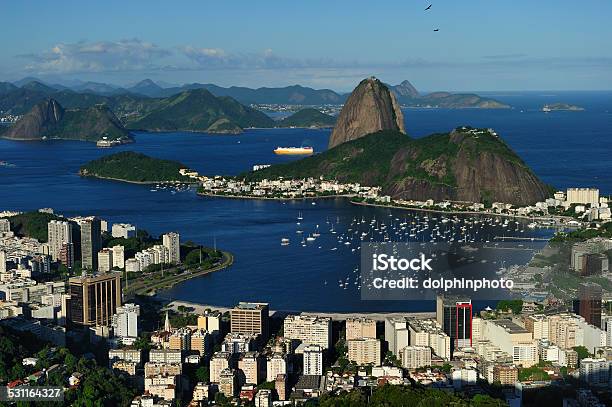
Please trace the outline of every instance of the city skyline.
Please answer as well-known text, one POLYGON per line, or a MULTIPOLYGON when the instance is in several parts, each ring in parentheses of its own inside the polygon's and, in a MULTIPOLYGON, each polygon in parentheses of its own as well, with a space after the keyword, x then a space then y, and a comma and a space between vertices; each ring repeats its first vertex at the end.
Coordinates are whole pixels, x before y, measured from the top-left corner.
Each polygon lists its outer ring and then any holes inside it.
POLYGON ((351 3, 351 13, 346 13, 347 2, 324 4, 320 2, 288 5, 278 2, 237 7, 230 4, 185 3, 170 10, 155 4, 147 4, 147 19, 140 18, 141 3, 90 5, 85 8, 76 3, 37 4, 37 13, 30 13, 32 3, 8 3, 3 11, 5 32, 20 41, 7 44, 0 59, 1 80, 16 81, 28 75, 55 82, 96 81, 125 86, 146 78, 169 84, 192 82, 213 83, 223 86, 274 87, 296 84, 347 92, 364 76, 375 75, 390 83, 398 83, 407 78, 423 91, 570 90, 612 90, 612 57, 608 45, 612 31, 605 22, 612 6, 604 1, 590 8, 570 1, 556 2, 498 4, 482 1, 454 3, 441 0, 425 11, 428 2, 389 2, 374 10, 386 24, 371 23, 372 5, 364 2, 351 3), (26 17, 40 29, 23 33, 21 23, 26 17), (120 10, 108 14, 107 9, 120 10))

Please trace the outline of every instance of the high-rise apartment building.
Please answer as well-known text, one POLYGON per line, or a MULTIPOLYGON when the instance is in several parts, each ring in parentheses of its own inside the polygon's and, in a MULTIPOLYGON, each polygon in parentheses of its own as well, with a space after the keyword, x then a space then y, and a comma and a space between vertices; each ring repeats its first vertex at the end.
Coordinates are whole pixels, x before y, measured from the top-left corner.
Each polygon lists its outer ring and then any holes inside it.
POLYGON ((98 272, 111 272, 113 265, 113 251, 108 248, 104 248, 97 253, 98 260, 98 272))
POLYGON ((285 355, 277 353, 267 358, 266 375, 267 381, 274 381, 280 375, 287 375, 287 359, 285 355))
POLYGON ((599 202, 599 190, 595 188, 567 188, 566 200, 568 204, 590 204, 597 205, 599 202))
POLYGON ((64 243, 61 248, 59 256, 59 261, 68 268, 71 269, 74 265, 74 258, 75 254, 74 247, 74 243, 64 243))
POLYGON ((112 225, 111 232, 113 238, 122 238, 127 239, 136 236, 136 229, 133 225, 125 223, 117 223, 112 225))
POLYGON ((178 233, 174 232, 163 234, 162 239, 163 246, 168 250, 169 259, 169 263, 179 264, 181 262, 180 257, 180 237, 178 233))
POLYGON ((409 345, 409 333, 406 318, 402 317, 393 317, 385 319, 385 339, 387 342, 389 351, 393 353, 397 357, 399 357, 401 349, 409 345))
POLYGON ((323 374, 323 348, 318 345, 307 345, 303 351, 303 375, 317 375, 319 376, 323 374))
POLYGON ((97 265, 98 259, 97 254, 101 248, 101 223, 99 218, 95 217, 79 218, 79 223, 81 230, 81 249, 82 265, 83 269, 97 270, 98 264, 97 265))
POLYGON ((0 273, 5 273, 7 270, 7 261, 6 254, 4 251, 0 250, 0 273))
POLYGON ((134 338, 138 337, 138 319, 140 315, 140 306, 135 304, 128 303, 122 306, 118 307, 115 315, 113 319, 113 325, 115 329, 115 335, 119 337, 129 337, 134 338))
POLYGON ((547 316, 543 314, 537 314, 533 315, 530 315, 524 318, 524 324, 526 329, 533 334, 533 339, 538 340, 544 339, 547 340, 549 339, 549 321, 547 316))
POLYGON ((424 346, 407 346, 401 350, 400 355, 400 359, 402 362, 402 366, 407 369, 415 369, 420 367, 429 366, 431 365, 431 348, 424 346))
POLYGON ((53 261, 56 261, 60 260, 60 253, 64 244, 68 243, 72 243, 72 224, 66 221, 52 220, 48 222, 47 228, 48 234, 49 253, 53 261))
POLYGON ((241 380, 242 384, 251 384, 258 385, 263 378, 262 370, 263 361, 260 354, 257 352, 245 352, 240 358, 238 362, 239 375, 241 380))
POLYGON ((353 339, 364 338, 376 338, 376 322, 375 320, 363 317, 358 318, 348 318, 346 321, 346 340, 348 341, 353 339))
POLYGON ((70 294, 68 319, 75 324, 83 326, 100 326, 98 325, 111 326, 113 315, 117 312, 117 308, 121 306, 121 290, 120 273, 105 273, 101 274, 69 278, 69 294, 70 294))
POLYGON ((437 321, 441 326, 445 333, 451 337, 451 345, 455 348, 460 348, 472 345, 472 305, 470 299, 454 297, 437 296, 437 300, 436 317, 437 321))
POLYGON ((197 352, 200 356, 204 357, 208 353, 210 346, 210 334, 205 330, 201 329, 197 329, 196 331, 192 333, 191 338, 191 345, 190 350, 197 352))
POLYGON ((436 355, 446 360, 451 360, 451 339, 442 329, 440 325, 434 319, 426 319, 408 318, 409 344, 415 346, 429 346, 436 355))
POLYGON ((298 340, 307 345, 320 345, 325 351, 331 347, 331 318, 306 315, 290 315, 284 318, 284 336, 289 339, 298 340))
POLYGON ((214 383, 219 383, 221 371, 227 368, 231 367, 232 363, 233 363, 231 354, 227 352, 215 352, 210 361, 210 381, 214 383))
POLYGON ((115 268, 124 269, 125 265, 125 253, 124 246, 118 245, 116 245, 112 247, 113 268, 115 268))
POLYGON ((230 311, 230 329, 232 333, 250 334, 259 335, 265 340, 267 339, 269 330, 269 303, 259 303, 241 302, 230 311))
POLYGON ((380 366, 381 362, 381 342, 379 339, 371 338, 355 338, 347 341, 348 349, 348 359, 358 365, 367 365, 380 366))
POLYGON ((601 329, 602 311, 602 297, 603 293, 600 285, 593 283, 581 283, 578 288, 577 299, 575 299, 573 303, 574 313, 583 317, 587 323, 595 326, 601 329))

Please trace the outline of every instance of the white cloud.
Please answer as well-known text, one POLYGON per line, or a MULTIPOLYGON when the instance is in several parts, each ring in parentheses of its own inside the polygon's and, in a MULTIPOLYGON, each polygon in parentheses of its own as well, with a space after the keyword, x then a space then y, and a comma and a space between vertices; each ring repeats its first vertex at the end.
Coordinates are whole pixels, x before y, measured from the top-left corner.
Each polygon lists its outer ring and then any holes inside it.
POLYGON ((71 73, 94 72, 131 71, 159 69, 163 66, 162 61, 174 53, 170 50, 162 48, 152 43, 134 39, 116 41, 85 42, 71 43, 60 43, 55 45, 50 49, 37 54, 19 55, 28 61, 25 67, 27 71, 39 73, 71 73))

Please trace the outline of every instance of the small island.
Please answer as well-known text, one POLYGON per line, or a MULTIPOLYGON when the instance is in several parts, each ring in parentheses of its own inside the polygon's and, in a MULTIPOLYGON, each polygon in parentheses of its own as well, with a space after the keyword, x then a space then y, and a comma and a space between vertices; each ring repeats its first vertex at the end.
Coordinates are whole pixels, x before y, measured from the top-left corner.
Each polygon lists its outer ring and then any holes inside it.
POLYGON ((149 157, 149 156, 131 151, 126 151, 102 157, 98 159, 91 161, 80 168, 79 174, 84 177, 90 177, 142 184, 165 183, 194 183, 188 176, 184 175, 188 167, 177 161, 167 160, 149 157))
POLYGON ((582 107, 565 103, 556 103, 552 104, 547 104, 542 107, 542 111, 544 112, 559 111, 582 111, 586 110, 582 107))

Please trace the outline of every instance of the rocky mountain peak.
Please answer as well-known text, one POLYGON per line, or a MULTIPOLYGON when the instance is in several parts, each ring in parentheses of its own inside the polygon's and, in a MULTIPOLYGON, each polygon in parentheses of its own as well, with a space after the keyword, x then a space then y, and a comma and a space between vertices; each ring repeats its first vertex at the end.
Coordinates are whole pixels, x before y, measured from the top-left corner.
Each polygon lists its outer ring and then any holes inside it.
POLYGON ((31 139, 38 139, 39 135, 55 127, 55 125, 61 121, 64 115, 64 108, 53 98, 41 102, 34 106, 30 112, 25 115, 12 127, 8 131, 4 136, 8 138, 31 139))
POLYGON ((398 85, 392 87, 393 92, 394 92, 400 97, 418 98, 420 95, 418 91, 408 80, 404 80, 398 85))
POLYGON ((383 130, 395 130, 405 133, 403 115, 395 97, 388 87, 375 77, 370 77, 360 82, 350 95, 339 115, 329 141, 329 149, 346 142, 357 139, 366 135, 383 130))

